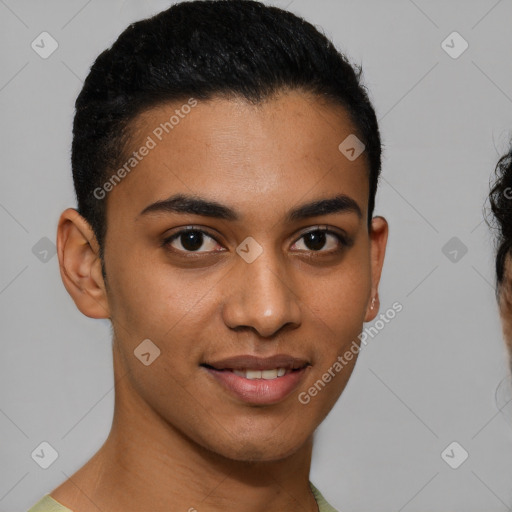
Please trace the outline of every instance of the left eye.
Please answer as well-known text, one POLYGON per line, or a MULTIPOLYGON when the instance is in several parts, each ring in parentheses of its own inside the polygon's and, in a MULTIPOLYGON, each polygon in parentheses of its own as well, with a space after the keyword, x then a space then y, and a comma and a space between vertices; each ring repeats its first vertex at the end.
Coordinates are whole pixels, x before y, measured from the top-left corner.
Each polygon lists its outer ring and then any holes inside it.
POLYGON ((203 231, 198 229, 187 229, 176 233, 164 241, 164 246, 170 246, 179 251, 186 252, 210 252, 219 244, 216 240, 203 231), (206 246, 206 250, 199 250, 204 243, 206 246))
POLYGON ((300 248, 298 249, 301 250, 319 252, 324 249, 322 252, 327 252, 334 251, 339 248, 340 244, 342 246, 348 245, 342 236, 334 232, 327 229, 316 229, 303 234, 295 245, 299 244, 302 240, 302 244, 306 246, 304 249, 300 248))

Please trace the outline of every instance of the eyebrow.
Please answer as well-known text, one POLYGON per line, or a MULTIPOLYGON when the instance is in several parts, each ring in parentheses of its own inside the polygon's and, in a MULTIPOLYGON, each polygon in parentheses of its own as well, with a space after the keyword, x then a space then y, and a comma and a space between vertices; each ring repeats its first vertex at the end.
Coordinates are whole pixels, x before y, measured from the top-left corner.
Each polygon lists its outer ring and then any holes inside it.
MULTIPOLYGON (((192 214, 232 221, 240 220, 240 216, 236 211, 231 208, 211 200, 207 200, 194 196, 180 194, 176 194, 164 200, 158 201, 149 205, 141 211, 137 217, 148 214, 158 212, 168 212, 186 214, 192 214)), ((361 219, 363 215, 361 209, 356 201, 343 193, 331 198, 317 200, 304 204, 289 211, 285 217, 285 221, 292 222, 306 219, 312 217, 340 213, 345 212, 350 213, 354 213, 361 219)))

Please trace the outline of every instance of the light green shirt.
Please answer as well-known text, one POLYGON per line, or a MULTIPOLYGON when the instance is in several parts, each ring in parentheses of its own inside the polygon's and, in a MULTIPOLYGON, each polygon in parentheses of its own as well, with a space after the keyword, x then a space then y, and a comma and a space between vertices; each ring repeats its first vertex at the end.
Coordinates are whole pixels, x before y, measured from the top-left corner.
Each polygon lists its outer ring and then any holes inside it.
MULTIPOLYGON (((47 494, 33 506, 27 512, 72 512, 70 509, 62 505, 49 495, 47 494)), ((310 486, 311 488, 319 508, 319 512, 337 512, 325 499, 317 488, 310 482, 310 486)))

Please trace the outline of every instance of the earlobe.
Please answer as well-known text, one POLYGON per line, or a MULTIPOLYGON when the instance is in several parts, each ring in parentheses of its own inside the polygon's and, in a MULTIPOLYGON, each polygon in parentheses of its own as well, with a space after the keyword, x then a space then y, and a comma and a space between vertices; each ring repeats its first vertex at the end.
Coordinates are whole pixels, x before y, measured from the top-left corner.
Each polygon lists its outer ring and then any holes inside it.
MULTIPOLYGON (((377 315, 378 312, 380 308, 380 300, 379 302, 378 292, 374 292, 376 294, 371 296, 369 304, 368 304, 364 322, 369 322, 373 320, 377 315)), ((373 292, 373 286, 372 288, 372 294, 373 292)))
POLYGON ((109 318, 110 314, 104 282, 101 270, 101 262, 99 256, 99 247, 92 229, 88 222, 73 208, 68 208, 60 216, 57 231, 57 250, 62 281, 66 289, 74 301, 79 310, 85 315, 92 318, 109 318))
POLYGON ((374 319, 377 315, 380 307, 380 303, 378 289, 385 255, 388 236, 388 224, 385 218, 380 216, 375 216, 372 221, 370 236, 371 268, 371 274, 372 284, 369 302, 365 317, 364 322, 368 322, 374 319))

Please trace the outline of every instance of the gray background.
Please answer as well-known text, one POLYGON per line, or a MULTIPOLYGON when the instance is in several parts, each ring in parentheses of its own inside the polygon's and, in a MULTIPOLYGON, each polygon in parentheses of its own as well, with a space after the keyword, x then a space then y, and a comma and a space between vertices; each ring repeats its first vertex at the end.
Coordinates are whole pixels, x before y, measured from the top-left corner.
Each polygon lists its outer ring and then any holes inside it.
MULTIPOLYGON (((381 313, 399 300, 404 310, 365 346, 352 377, 339 402, 317 432, 311 478, 334 506, 345 511, 503 511, 512 506, 512 416, 496 406, 495 391, 508 370, 493 288, 492 237, 483 219, 483 208, 493 167, 512 135, 512 2, 504 0, 456 1, 396 0, 392 1, 276 0, 273 4, 285 7, 323 28, 350 60, 363 63, 365 79, 379 118, 384 145, 383 177, 375 211, 390 222, 390 235, 381 285, 381 313), (440 454, 454 440, 470 454, 458 470, 449 467, 440 454), (446 53, 440 43, 456 30, 470 45, 456 60, 446 53), (454 236, 459 258, 452 262, 441 249, 454 236)), ((94 58, 115 39, 128 23, 162 10, 170 1, 0 1, 1 66, 0 70, 1 152, 0 224, 2 231, 0 294, 2 348, 0 362, 0 511, 23 511, 80 467, 100 447, 108 432, 114 408, 109 321, 87 319, 77 310, 61 283, 57 260, 40 239, 54 241, 58 216, 65 207, 75 206, 69 160, 73 103, 94 58), (44 440, 54 446, 60 457, 47 469, 39 468, 30 454, 44 440), (44 60, 31 47, 31 42, 45 30, 60 44, 52 55, 44 60)))

